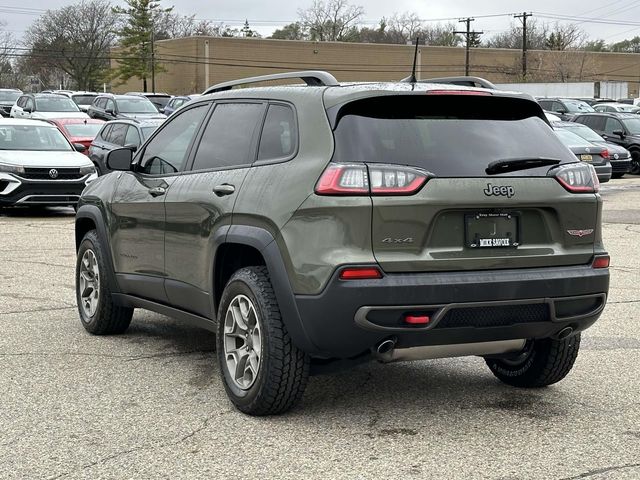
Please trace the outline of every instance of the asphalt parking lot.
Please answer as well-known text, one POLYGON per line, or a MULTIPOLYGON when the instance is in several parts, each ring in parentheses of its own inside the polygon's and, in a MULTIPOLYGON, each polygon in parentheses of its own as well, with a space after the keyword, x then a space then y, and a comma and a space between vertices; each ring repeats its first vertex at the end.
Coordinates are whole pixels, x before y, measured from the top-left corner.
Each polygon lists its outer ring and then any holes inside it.
POLYGON ((175 323, 160 315, 138 310, 126 335, 93 338, 82 329, 75 306, 73 212, 68 208, 0 212, 0 478, 22 479, 41 478, 286 478, 583 479, 640 479, 640 178, 632 177, 607 183, 602 192, 605 200, 604 237, 612 258, 610 301, 601 320, 583 335, 581 353, 571 374, 561 383, 543 390, 525 391, 500 385, 478 357, 386 365, 372 363, 338 374, 312 378, 301 405, 289 414, 270 418, 250 418, 235 411, 227 399, 218 376, 213 335, 175 323))

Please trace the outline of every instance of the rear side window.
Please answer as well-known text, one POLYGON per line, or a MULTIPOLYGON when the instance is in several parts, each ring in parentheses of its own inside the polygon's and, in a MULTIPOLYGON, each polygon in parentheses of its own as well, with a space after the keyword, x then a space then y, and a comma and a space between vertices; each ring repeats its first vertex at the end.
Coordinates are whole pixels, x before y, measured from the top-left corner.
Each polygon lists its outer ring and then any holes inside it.
POLYGON ((126 143, 124 143, 126 132, 128 127, 126 124, 122 124, 114 124, 110 133, 107 141, 114 144, 122 146, 126 143))
POLYGON ((262 118, 265 105, 257 103, 226 103, 217 105, 208 123, 201 140, 194 161, 193 170, 197 170, 229 167, 252 164, 253 160, 253 148, 255 135, 262 118))
POLYGON ((294 113, 291 107, 285 105, 273 104, 268 107, 268 109, 259 145, 258 160, 263 160, 280 159, 289 157, 295 152, 297 140, 297 134, 294 113))
MULTIPOLYGON (((542 115, 539 105, 529 100, 505 97, 448 95, 405 95, 378 97, 356 101, 342 107, 335 130, 335 150, 333 160, 337 162, 365 162, 417 166, 441 177, 486 176, 485 170, 489 163, 500 160, 543 157, 557 159, 563 162, 575 162, 575 157, 558 139, 549 125, 537 115, 542 115)), ((505 175, 529 176, 546 175, 548 166, 509 173, 505 175)))
POLYGON ((595 130, 600 131, 604 131, 604 126, 606 117, 594 115, 588 116, 582 116, 578 117, 575 121, 579 123, 583 124, 595 130))

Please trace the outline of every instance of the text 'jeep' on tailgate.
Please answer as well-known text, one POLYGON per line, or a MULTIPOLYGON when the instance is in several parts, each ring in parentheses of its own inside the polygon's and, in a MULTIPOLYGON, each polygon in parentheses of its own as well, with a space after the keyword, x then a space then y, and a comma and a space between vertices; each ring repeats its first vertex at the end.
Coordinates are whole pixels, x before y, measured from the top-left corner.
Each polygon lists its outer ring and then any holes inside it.
POLYGON ((557 382, 569 372, 578 353, 581 332, 597 320, 606 304, 610 262, 601 240, 601 201, 594 167, 579 160, 558 140, 538 104, 527 95, 485 89, 416 82, 341 84, 326 72, 295 72, 218 84, 171 116, 135 153, 121 148, 108 154, 108 168, 118 171, 94 181, 82 195, 76 220, 78 309, 85 329, 95 334, 124 333, 136 308, 150 309, 216 332, 219 369, 230 400, 242 411, 256 416, 288 411, 302 396, 309 374, 375 358, 383 362, 469 355, 483 356, 492 372, 502 381, 518 387, 541 387, 557 382), (307 85, 231 89, 241 84, 301 77, 307 85))

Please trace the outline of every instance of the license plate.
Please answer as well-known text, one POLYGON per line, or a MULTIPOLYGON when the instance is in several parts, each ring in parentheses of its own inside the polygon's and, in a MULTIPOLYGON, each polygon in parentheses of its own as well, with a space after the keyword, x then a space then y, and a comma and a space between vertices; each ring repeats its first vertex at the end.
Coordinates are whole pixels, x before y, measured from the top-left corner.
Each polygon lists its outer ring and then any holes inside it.
POLYGON ((465 215, 465 243, 468 248, 504 248, 509 247, 513 248, 519 246, 519 215, 511 213, 477 213, 465 215))
POLYGON ((586 154, 584 154, 580 156, 580 157, 582 161, 587 161, 589 162, 593 160, 592 155, 586 154))

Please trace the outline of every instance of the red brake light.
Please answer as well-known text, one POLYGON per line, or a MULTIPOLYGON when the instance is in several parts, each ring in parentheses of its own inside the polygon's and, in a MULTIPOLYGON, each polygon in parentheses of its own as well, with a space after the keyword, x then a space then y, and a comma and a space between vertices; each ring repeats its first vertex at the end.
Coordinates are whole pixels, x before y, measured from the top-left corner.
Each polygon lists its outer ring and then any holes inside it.
POLYGON ((380 270, 376 267, 349 267, 344 269, 340 273, 339 278, 342 280, 353 280, 374 279, 378 279, 382 278, 382 274, 380 270))
POLYGON ((428 95, 459 95, 480 96, 490 96, 493 94, 487 91, 471 90, 431 90, 424 92, 428 95))
POLYGON ((603 149, 600 154, 604 159, 608 159, 610 158, 610 154, 608 150, 609 149, 603 149))
POLYGON ((593 166, 589 164, 580 162, 563 165, 550 171, 550 175, 554 176, 559 183, 568 191, 572 193, 594 193, 598 192, 600 185, 596 172, 593 166))
POLYGON ((592 263, 592 268, 597 269, 604 268, 608 268, 610 264, 610 259, 609 255, 600 255, 595 257, 592 263))
POLYGON ((421 189, 428 179, 428 173, 413 167, 377 164, 345 164, 331 163, 324 171, 316 185, 315 192, 320 195, 412 195, 421 189))

